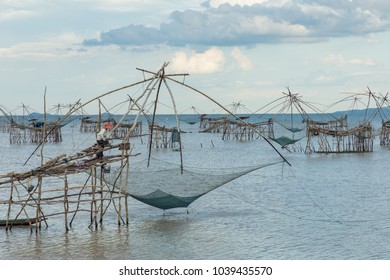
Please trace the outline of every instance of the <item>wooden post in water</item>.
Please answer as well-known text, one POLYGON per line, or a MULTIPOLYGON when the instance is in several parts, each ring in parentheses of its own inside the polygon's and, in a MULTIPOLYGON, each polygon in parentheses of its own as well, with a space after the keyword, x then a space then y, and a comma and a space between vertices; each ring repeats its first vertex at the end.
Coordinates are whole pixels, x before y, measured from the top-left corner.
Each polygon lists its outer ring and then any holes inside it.
POLYGON ((42 183, 42 177, 40 176, 38 176, 38 197, 37 202, 36 219, 36 225, 37 223, 36 229, 36 231, 37 233, 39 229, 40 231, 41 225, 41 221, 40 217, 41 209, 41 201, 42 183))
POLYGON ((6 231, 8 231, 9 227, 9 220, 11 211, 11 207, 12 203, 13 195, 14 182, 12 180, 11 187, 9 201, 8 209, 7 213, 6 224, 6 231))
MULTIPOLYGON (((123 176, 122 171, 120 175, 120 180, 118 196, 118 212, 117 210, 118 214, 118 225, 121 225, 121 218, 122 220, 121 213, 121 195, 123 180, 123 176)), ((123 168, 123 158, 122 156, 121 163, 121 167, 119 168, 123 168)))
MULTIPOLYGON (((125 149, 126 161, 126 174, 125 185, 128 186, 129 182, 129 164, 130 164, 129 160, 129 156, 128 149, 125 149)), ((126 191, 125 201, 126 213, 126 222, 127 226, 129 222, 129 217, 128 200, 128 196, 126 191)), ((128 189, 127 190, 128 192, 128 189)))
POLYGON ((69 208, 68 195, 68 183, 66 171, 65 170, 64 187, 64 200, 65 224, 65 228, 67 233, 69 231, 68 222, 68 212, 69 208))
POLYGON ((100 218, 99 223, 102 224, 103 220, 103 213, 104 215, 103 208, 104 204, 103 195, 103 172, 101 172, 100 175, 100 218))
MULTIPOLYGON (((94 175, 96 174, 96 168, 97 167, 93 166, 91 168, 91 188, 94 184, 94 177, 95 179, 94 175)), ((93 204, 91 200, 90 213, 90 226, 92 225, 93 221, 93 204)))
POLYGON ((92 195, 91 207, 90 222, 90 226, 92 226, 94 222, 95 223, 95 227, 97 227, 96 206, 96 199, 95 195, 97 179, 96 181, 96 166, 93 166, 92 169, 91 183, 92 195))

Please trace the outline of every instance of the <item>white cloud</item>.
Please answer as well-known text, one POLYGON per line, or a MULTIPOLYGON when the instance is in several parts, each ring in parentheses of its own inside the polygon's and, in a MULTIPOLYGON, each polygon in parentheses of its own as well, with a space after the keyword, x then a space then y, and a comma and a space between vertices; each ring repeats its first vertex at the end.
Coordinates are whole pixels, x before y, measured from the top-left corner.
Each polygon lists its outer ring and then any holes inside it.
POLYGON ((176 53, 171 62, 170 67, 174 72, 197 73, 212 73, 222 71, 226 62, 224 54, 220 49, 216 47, 212 47, 203 53, 192 53, 189 57, 185 52, 181 51, 176 53))
MULTIPOLYGON (((322 1, 318 3, 312 0, 303 0, 298 2, 289 0, 282 1, 260 0, 230 0, 226 1, 216 0, 211 0, 208 5, 203 5, 204 9, 193 9, 177 10, 171 13, 169 19, 158 26, 151 27, 149 23, 144 25, 132 23, 126 26, 109 30, 101 33, 100 38, 85 40, 84 44, 89 46, 113 44, 126 45, 143 45, 166 44, 172 46, 201 45, 205 46, 228 46, 249 45, 265 43, 306 42, 320 42, 329 38, 349 37, 353 35, 364 35, 384 31, 390 28, 390 22, 386 12, 382 11, 379 4, 332 1, 322 1)), ((125 2, 117 0, 120 2, 110 3, 118 9, 125 2)))
POLYGON ((93 4, 96 8, 96 9, 101 10, 120 12, 128 12, 135 11, 140 9, 136 7, 141 7, 146 5, 148 1, 136 0, 129 1, 127 0, 96 0, 98 1, 92 0, 85 0, 81 2, 89 2, 93 4))
POLYGON ((38 57, 43 58, 71 55, 78 53, 79 46, 73 49, 70 46, 79 44, 81 38, 77 36, 73 33, 65 33, 58 36, 46 39, 45 41, 26 42, 18 43, 6 48, 0 48, 0 57, 13 57, 17 58, 21 57, 36 58, 38 57))
POLYGON ((336 78, 332 76, 328 76, 322 75, 317 77, 316 77, 315 81, 318 82, 332 82, 336 80, 336 78))
POLYGON ((343 56, 341 54, 335 53, 331 53, 333 54, 329 54, 322 60, 326 63, 329 64, 335 64, 339 66, 343 66, 345 64, 345 60, 343 56))
POLYGON ((243 6, 248 5, 246 6, 251 6, 255 4, 261 4, 265 6, 281 6, 290 1, 291 0, 211 0, 210 2, 210 6, 215 7, 217 7, 223 4, 238 5, 243 6))
POLYGON ((362 65, 371 66, 376 65, 376 63, 373 59, 367 58, 369 59, 353 59, 349 60, 349 63, 355 65, 362 65))
POLYGON ((363 59, 359 58, 345 59, 344 56, 338 53, 331 53, 333 54, 328 54, 323 60, 325 63, 330 64, 335 64, 338 66, 343 66, 347 64, 356 65, 360 65, 371 66, 376 65, 376 61, 370 58, 363 59))
POLYGON ((120 13, 139 12, 152 14, 156 14, 160 13, 167 14, 171 13, 174 9, 181 9, 181 6, 188 8, 194 8, 199 6, 199 1, 194 0, 182 1, 178 2, 176 1, 154 0, 94 0, 72 0, 72 2, 91 6, 92 8, 97 10, 111 12, 120 13))
POLYGON ((35 15, 33 12, 25 10, 2 10, 4 11, 0 11, 0 22, 3 21, 7 21, 21 19, 34 16, 35 15))
POLYGON ((240 68, 244 70, 249 70, 253 68, 253 65, 250 59, 242 53, 240 49, 236 47, 234 47, 231 53, 231 55, 236 62, 238 63, 240 68))
POLYGON ((265 34, 263 35, 271 34, 275 34, 283 36, 302 36, 309 35, 309 31, 307 30, 305 26, 298 24, 294 24, 286 22, 276 22, 271 19, 264 16, 255 16, 253 19, 253 25, 250 25, 248 30, 243 29, 242 32, 250 31, 254 34, 265 34))

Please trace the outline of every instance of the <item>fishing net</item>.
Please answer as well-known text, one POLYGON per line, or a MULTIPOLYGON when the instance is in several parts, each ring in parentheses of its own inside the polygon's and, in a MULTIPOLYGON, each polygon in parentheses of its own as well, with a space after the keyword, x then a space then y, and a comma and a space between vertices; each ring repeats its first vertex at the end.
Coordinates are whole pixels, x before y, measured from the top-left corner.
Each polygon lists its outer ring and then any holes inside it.
POLYGON ((282 136, 283 137, 273 138, 269 138, 279 144, 282 148, 285 148, 286 146, 291 145, 301 140, 302 139, 292 139, 288 137, 282 136))
MULTIPOLYGON (((248 173, 280 162, 276 162, 253 166, 229 168, 213 168, 185 167, 182 171, 180 165, 163 161, 152 159, 148 168, 145 161, 140 163, 130 165, 128 173, 128 185, 121 187, 122 192, 146 204, 162 209, 167 209, 183 207, 187 207, 197 199, 211 191, 231 181, 248 173)), ((104 175, 105 181, 116 188, 120 187, 120 182, 123 182, 127 171, 126 167, 122 169, 111 168, 110 173, 104 175)))

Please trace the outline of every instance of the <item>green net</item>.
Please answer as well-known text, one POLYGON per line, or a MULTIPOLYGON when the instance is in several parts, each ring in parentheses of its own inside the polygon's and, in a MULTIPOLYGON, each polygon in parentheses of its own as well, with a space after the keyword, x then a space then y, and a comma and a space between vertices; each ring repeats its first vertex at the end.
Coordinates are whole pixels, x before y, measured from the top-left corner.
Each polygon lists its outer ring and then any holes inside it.
POLYGON ((297 142, 302 139, 292 139, 288 137, 282 136, 283 137, 273 138, 269 138, 279 144, 282 148, 284 148, 289 145, 291 145, 297 142))
MULTIPOLYGON (((211 191, 231 181, 248 173, 280 162, 281 161, 254 166, 227 168, 210 168, 188 167, 181 170, 180 165, 153 159, 152 159, 148 168, 145 162, 130 164, 128 178, 128 184, 121 187, 122 192, 146 204, 162 209, 167 209, 183 207, 187 207, 197 199, 211 191)), ((105 181, 116 188, 120 187, 120 183, 126 175, 126 168, 120 169, 111 168, 111 172, 104 174, 105 181)))

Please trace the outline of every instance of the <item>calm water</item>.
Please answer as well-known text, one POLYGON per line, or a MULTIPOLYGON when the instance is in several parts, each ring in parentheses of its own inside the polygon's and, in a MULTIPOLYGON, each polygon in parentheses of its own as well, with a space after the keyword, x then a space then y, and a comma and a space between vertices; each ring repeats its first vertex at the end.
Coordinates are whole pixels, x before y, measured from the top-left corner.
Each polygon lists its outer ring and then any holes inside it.
MULTIPOLYGON (((89 229, 88 217, 80 217, 69 232, 65 232, 62 215, 48 220, 49 228, 43 227, 39 233, 30 233, 29 228, 14 228, 10 232, 0 228, 1 259, 201 259, 390 259, 390 186, 387 174, 390 151, 379 146, 379 139, 375 139, 374 153, 357 154, 307 155, 280 150, 292 166, 285 164, 273 165, 246 175, 215 190, 195 201, 188 209, 160 210, 130 199, 130 223, 126 226, 117 226, 117 217, 114 211, 107 213, 102 226, 97 229, 89 229)), ((185 162, 211 167, 216 164, 223 166, 240 166, 273 161, 279 158, 265 142, 259 140, 248 142, 222 141, 218 135, 188 133, 185 137, 185 162)), ((2 163, 1 174, 17 169, 28 169, 39 164, 39 158, 35 155, 25 167, 21 166, 36 146, 27 144, 13 145, 8 144, 8 134, 0 134, 2 163)), ((47 144, 44 152, 48 157, 65 152, 70 153, 94 143, 93 135, 78 133, 78 127, 66 126, 64 130, 64 142, 59 144, 47 144)), ((178 157, 176 152, 159 150, 155 155, 167 158, 178 157)), ((183 129, 189 131, 198 129, 183 124, 183 129)), ((144 149, 145 142, 136 144, 136 149, 144 149)), ((1 220, 6 215, 2 207, 1 220)))

